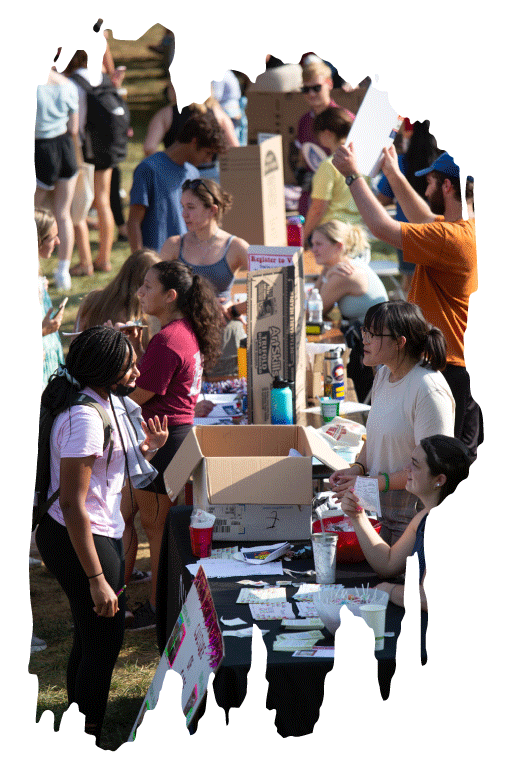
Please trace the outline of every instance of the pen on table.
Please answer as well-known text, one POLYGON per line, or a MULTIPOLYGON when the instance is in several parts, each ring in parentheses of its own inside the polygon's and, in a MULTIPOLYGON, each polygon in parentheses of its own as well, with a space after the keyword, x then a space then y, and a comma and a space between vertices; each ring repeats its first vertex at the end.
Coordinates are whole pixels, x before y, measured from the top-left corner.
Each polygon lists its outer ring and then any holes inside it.
POLYGON ((126 589, 126 585, 125 585, 117 592, 116 593, 116 597, 117 597, 126 589))

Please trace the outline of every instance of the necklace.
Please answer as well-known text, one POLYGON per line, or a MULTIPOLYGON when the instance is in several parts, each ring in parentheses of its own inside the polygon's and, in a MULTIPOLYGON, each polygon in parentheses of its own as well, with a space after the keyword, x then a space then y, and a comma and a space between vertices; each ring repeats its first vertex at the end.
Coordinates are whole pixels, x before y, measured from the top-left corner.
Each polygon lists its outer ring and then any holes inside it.
POLYGON ((201 240, 194 231, 193 234, 195 242, 199 246, 201 246, 202 252, 201 256, 205 259, 210 255, 210 253, 213 241, 219 232, 218 226, 216 230, 207 240, 201 240))

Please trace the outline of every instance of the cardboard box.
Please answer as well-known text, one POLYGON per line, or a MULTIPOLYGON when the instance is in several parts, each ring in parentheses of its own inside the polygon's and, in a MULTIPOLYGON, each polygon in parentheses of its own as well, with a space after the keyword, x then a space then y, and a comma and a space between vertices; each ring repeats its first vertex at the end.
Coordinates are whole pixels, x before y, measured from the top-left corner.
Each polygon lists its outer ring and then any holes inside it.
MULTIPOLYGON (((295 185, 296 181, 289 160, 290 152, 294 153, 293 148, 296 136, 298 121, 309 109, 303 93, 297 92, 278 93, 274 92, 259 92, 248 90, 246 112, 248 122, 248 138, 249 144, 256 144, 258 133, 269 133, 280 134, 283 142, 282 151, 284 162, 284 183, 288 185, 295 185)), ((339 106, 344 107, 356 114, 366 92, 367 88, 358 88, 348 93, 340 89, 334 89, 331 94, 333 99, 339 106)))
MULTIPOLYGON (((304 410, 306 406, 305 380, 306 356, 304 274, 302 248, 293 255, 293 262, 291 266, 253 271, 247 273, 248 317, 247 333, 248 339, 248 413, 250 424, 271 424, 270 394, 274 378, 279 375, 285 380, 292 382, 294 423, 305 423, 304 410)), ((285 247, 281 252, 287 257, 293 249, 285 247)))
POLYGON ((334 470, 348 466, 313 429, 299 426, 268 426, 258 425, 230 426, 217 425, 193 427, 163 474, 168 495, 174 500, 192 474, 194 505, 212 512, 217 518, 214 536, 215 540, 266 540, 271 541, 305 539, 311 535, 311 503, 313 495, 312 462, 313 455, 334 470), (291 448, 303 455, 297 457, 288 455, 291 448))
POLYGON ((244 239, 250 244, 259 243, 271 246, 287 246, 286 215, 284 193, 283 160, 282 140, 280 136, 274 136, 257 145, 229 148, 227 152, 220 156, 220 182, 223 189, 233 195, 233 206, 223 217, 223 228, 244 239))

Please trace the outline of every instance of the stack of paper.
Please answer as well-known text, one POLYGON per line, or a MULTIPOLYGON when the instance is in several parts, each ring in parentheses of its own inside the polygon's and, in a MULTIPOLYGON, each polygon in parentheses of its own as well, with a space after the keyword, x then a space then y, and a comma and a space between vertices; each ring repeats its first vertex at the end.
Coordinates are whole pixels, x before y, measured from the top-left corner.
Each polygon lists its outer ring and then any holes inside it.
POLYGON ((252 548, 241 548, 241 553, 244 557, 244 561, 251 564, 258 564, 267 563, 277 559, 287 551, 290 547, 290 543, 286 542, 285 543, 251 547, 252 548))
POLYGON ((282 626, 288 629, 324 629, 324 624, 320 618, 308 618, 290 619, 284 618, 282 621, 282 626))
MULTIPOLYGON (((299 589, 293 596, 295 600, 300 601, 313 601, 313 596, 316 592, 331 588, 335 585, 327 585, 312 583, 302 583, 299 589)), ((336 586, 342 587, 344 585, 338 584, 336 586)))
POLYGON ((253 603, 286 602, 286 588, 282 587, 269 587, 267 588, 253 588, 255 589, 245 588, 241 589, 236 602, 239 603, 253 603))
POLYGON ((297 609, 300 617, 314 618, 318 617, 318 613, 316 607, 312 601, 303 600, 297 602, 297 609))
POLYGON ((288 633, 277 635, 276 639, 273 644, 273 650, 278 651, 293 651, 313 648, 319 640, 323 639, 323 634, 319 629, 306 632, 300 632, 288 633))

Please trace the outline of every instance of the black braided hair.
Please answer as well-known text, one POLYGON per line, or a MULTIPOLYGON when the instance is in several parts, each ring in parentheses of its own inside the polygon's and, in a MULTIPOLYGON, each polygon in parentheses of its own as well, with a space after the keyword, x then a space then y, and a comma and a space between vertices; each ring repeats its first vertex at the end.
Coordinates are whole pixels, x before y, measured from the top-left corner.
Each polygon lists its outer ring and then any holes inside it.
MULTIPOLYGON (((66 359, 66 367, 69 373, 78 383, 80 390, 87 386, 108 389, 120 379, 132 364, 134 353, 132 345, 126 336, 121 332, 105 326, 95 326, 80 333, 71 343, 66 359), (127 352, 129 353, 128 365, 124 365, 127 352)), ((68 408, 78 388, 64 377, 53 374, 42 394, 41 404, 54 413, 68 408)))

